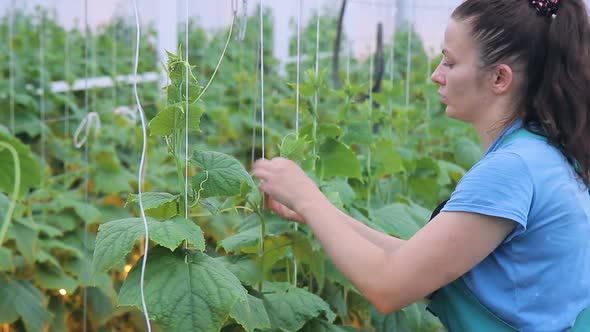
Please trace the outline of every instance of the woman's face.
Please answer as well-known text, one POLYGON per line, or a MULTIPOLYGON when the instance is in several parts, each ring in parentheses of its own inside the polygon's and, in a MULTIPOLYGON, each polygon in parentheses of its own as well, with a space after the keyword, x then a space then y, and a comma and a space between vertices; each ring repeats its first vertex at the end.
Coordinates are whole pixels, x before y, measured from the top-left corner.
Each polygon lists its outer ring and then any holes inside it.
POLYGON ((451 19, 445 31, 443 53, 444 57, 431 76, 432 81, 440 86, 439 91, 441 102, 447 105, 446 112, 449 117, 470 123, 475 123, 484 117, 486 105, 490 105, 492 93, 486 86, 483 72, 479 69, 477 48, 470 34, 469 26, 465 23, 451 19))

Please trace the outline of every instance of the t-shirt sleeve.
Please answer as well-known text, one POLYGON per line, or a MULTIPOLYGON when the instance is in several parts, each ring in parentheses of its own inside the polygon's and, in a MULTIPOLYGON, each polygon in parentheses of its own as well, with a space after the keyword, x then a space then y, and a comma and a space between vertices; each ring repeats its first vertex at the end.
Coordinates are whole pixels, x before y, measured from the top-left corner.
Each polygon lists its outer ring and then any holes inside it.
POLYGON ((511 220, 517 224, 515 228, 504 241, 505 243, 526 230, 528 217, 532 202, 534 190, 532 178, 529 170, 525 163, 519 155, 509 152, 493 153, 475 165, 460 181, 442 211, 468 212, 504 218, 511 220))

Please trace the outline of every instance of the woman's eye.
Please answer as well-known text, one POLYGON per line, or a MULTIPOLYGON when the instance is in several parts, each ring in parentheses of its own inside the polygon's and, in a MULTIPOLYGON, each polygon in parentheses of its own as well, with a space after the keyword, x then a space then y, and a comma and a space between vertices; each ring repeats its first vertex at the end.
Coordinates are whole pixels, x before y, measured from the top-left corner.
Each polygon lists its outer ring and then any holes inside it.
POLYGON ((446 61, 444 61, 442 62, 443 66, 450 68, 451 68, 455 65, 446 61))

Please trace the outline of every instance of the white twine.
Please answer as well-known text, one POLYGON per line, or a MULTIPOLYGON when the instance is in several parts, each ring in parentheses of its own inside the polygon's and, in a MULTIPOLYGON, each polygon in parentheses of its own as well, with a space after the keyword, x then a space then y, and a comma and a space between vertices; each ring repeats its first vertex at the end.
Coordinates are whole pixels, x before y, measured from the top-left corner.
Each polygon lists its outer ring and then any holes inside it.
MULTIPOLYGON (((144 209, 142 196, 143 194, 143 177, 147 151, 147 127, 145 117, 139 98, 137 86, 137 80, 133 80, 133 88, 136 104, 140 115, 142 130, 142 150, 138 174, 138 192, 140 212, 144 227, 144 251, 141 269, 140 282, 140 291, 142 307, 148 332, 151 332, 151 325, 145 297, 145 273, 147 264, 149 241, 149 229, 144 209)), ((134 75, 137 76, 139 59, 140 33, 139 15, 138 11, 137 0, 133 0, 136 28, 135 62, 134 63, 134 75)))
POLYGON ((90 134, 91 129, 94 128, 94 137, 96 138, 100 131, 101 127, 101 123, 100 118, 97 112, 89 112, 86 116, 81 122, 75 132, 73 138, 73 142, 76 148, 81 148, 87 141, 90 134), (84 135, 80 138, 81 131, 84 131, 84 135))
POLYGON ((263 0, 260 0, 259 6, 260 24, 260 78, 261 82, 260 86, 261 100, 261 150, 262 158, 265 159, 265 119, 264 96, 264 54, 263 56, 264 49, 263 30, 264 26, 263 17, 263 0))

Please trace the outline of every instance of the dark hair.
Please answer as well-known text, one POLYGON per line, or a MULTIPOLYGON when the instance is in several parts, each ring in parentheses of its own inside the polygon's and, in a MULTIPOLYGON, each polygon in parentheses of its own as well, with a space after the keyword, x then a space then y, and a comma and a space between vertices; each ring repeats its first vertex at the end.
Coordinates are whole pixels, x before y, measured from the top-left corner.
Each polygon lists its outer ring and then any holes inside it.
POLYGON ((549 142, 561 149, 565 156, 575 164, 576 170, 586 185, 590 185, 590 92, 590 25, 585 5, 582 0, 559 0, 556 17, 542 15, 530 6, 530 0, 465 0, 452 14, 453 19, 467 23, 471 30, 471 34, 479 49, 481 68, 486 69, 502 63, 512 64, 516 68, 522 69, 523 79, 519 99, 519 112, 515 114, 514 118, 522 117, 527 128, 540 125, 549 142))

